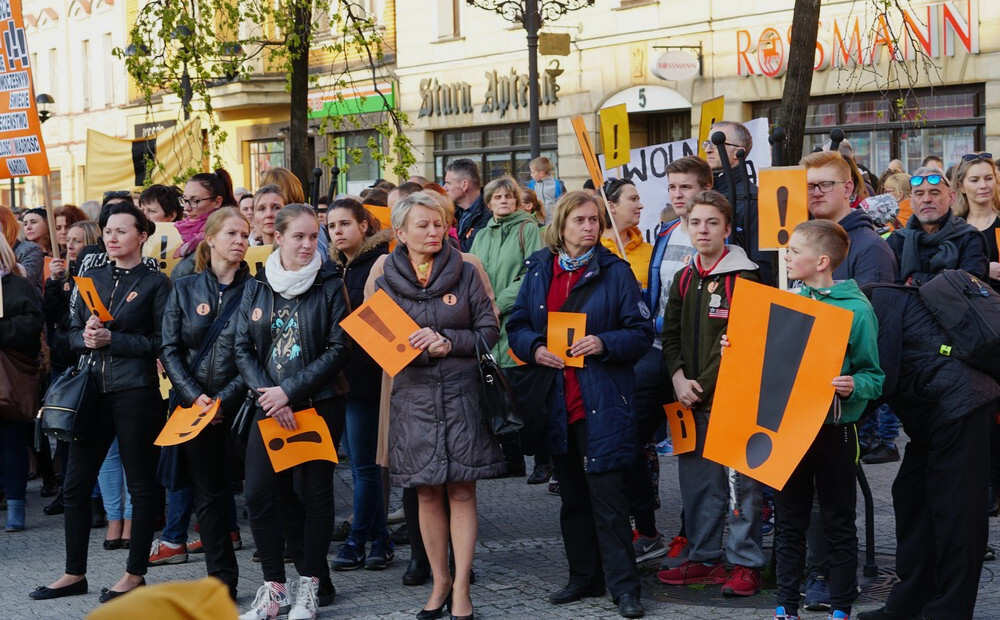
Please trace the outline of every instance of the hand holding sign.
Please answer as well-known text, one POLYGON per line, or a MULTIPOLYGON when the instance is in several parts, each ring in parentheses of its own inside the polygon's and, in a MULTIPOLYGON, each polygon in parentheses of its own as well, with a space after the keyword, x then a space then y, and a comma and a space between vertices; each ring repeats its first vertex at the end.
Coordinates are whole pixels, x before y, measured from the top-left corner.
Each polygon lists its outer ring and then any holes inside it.
POLYGON ((571 349, 575 343, 586 335, 586 313, 549 312, 548 320, 547 347, 551 353, 563 359, 567 367, 584 368, 584 356, 571 356, 571 349))
POLYGON ((113 318, 97 293, 96 288, 92 279, 88 277, 74 276, 74 281, 77 286, 79 295, 86 305, 97 318, 102 322, 107 322, 113 320, 113 318))
POLYGON ((274 419, 266 418, 258 422, 263 442, 275 472, 279 472, 309 461, 317 460, 338 461, 330 432, 325 420, 313 408, 295 412, 296 429, 291 431, 283 428, 274 419))
POLYGON ((384 290, 379 290, 340 323, 343 328, 390 376, 394 376, 414 359, 420 355, 421 351, 408 345, 408 336, 421 328, 392 299, 384 290))
POLYGON ((154 442, 155 445, 162 446, 176 445, 192 440, 206 427, 210 424, 217 414, 221 401, 217 399, 206 409, 203 405, 196 403, 191 407, 185 408, 177 407, 154 442))
POLYGON ((678 402, 663 406, 670 429, 673 448, 672 455, 677 455, 690 452, 695 450, 697 437, 695 423, 692 411, 678 402))

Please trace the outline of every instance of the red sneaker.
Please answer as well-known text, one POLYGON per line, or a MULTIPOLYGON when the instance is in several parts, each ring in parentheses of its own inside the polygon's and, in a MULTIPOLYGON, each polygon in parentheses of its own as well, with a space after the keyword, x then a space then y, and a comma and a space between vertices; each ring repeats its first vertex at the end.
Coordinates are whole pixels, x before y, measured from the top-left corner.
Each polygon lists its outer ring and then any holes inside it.
POLYGON ((688 544, 688 540, 684 537, 676 535, 668 545, 669 549, 666 555, 667 558, 677 558, 683 553, 688 544))
POLYGON ((735 566, 729 575, 722 588, 722 594, 729 596, 753 596, 760 590, 760 570, 742 566, 735 566))
POLYGON ((659 571, 656 578, 661 582, 670 585, 710 584, 715 585, 724 583, 726 579, 726 573, 725 566, 721 563, 708 566, 699 562, 693 562, 689 560, 678 567, 659 571))
MULTIPOLYGON (((199 554, 204 552, 202 540, 198 539, 188 543, 187 546, 187 550, 189 554, 199 554)), ((242 539, 239 531, 238 530, 231 533, 231 537, 234 550, 240 550, 242 547, 242 539)))
POLYGON ((188 555, 186 545, 182 544, 176 548, 172 548, 158 539, 153 542, 148 562, 149 565, 154 566, 184 563, 188 561, 188 555))

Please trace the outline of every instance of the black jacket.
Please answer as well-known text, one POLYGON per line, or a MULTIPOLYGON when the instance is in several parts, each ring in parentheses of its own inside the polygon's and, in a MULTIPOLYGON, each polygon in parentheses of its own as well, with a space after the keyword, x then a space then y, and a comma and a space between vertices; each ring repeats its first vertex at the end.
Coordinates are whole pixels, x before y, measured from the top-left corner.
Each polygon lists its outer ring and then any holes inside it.
POLYGON ((860 209, 853 209, 850 213, 838 222, 848 234, 850 241, 848 256, 833 273, 834 280, 854 279, 859 287, 872 282, 892 282, 898 269, 895 256, 892 250, 882 237, 876 232, 874 224, 870 216, 860 209))
MULTIPOLYGON (((952 241, 957 249, 957 263, 939 268, 932 267, 932 261, 939 250, 939 246, 929 245, 921 245, 918 249, 920 264, 919 270, 911 274, 901 273, 905 268, 904 251, 907 233, 897 230, 888 237, 887 242, 896 256, 898 269, 895 282, 902 283, 912 277, 912 284, 919 286, 939 274, 942 269, 962 269, 983 280, 987 280, 989 276, 989 266, 988 251, 984 234, 962 220, 949 210, 941 221, 943 226, 948 220, 957 219, 963 232, 952 241)), ((914 214, 907 223, 906 229, 920 228, 919 220, 914 214)))
POLYGON ((0 318, 0 349, 13 350, 31 358, 37 358, 41 347, 41 335, 44 322, 44 316, 34 286, 25 277, 10 273, 3 276, 1 283, 3 294, 3 318, 0 318))
MULTIPOLYGON (((775 287, 777 280, 777 272, 776 253, 772 251, 763 251, 759 249, 758 200, 758 187, 744 179, 739 170, 734 168, 736 202, 733 206, 733 222, 730 242, 743 248, 749 259, 759 266, 760 283, 775 287)), ((714 175, 713 189, 721 193, 728 198, 728 181, 722 171, 715 171, 714 175)))
POLYGON ((492 218, 492 214, 485 204, 481 193, 467 209, 456 208, 457 230, 461 252, 470 252, 475 236, 479 231, 487 226, 492 218))
POLYGON ((188 407, 202 394, 221 399, 223 411, 236 411, 247 391, 235 362, 235 342, 238 314, 234 312, 212 346, 196 367, 192 367, 197 353, 220 312, 234 299, 239 305, 246 284, 250 278, 248 266, 244 262, 236 272, 233 282, 222 291, 216 276, 211 269, 175 280, 173 290, 169 296, 163 318, 160 360, 183 406, 188 407))
POLYGON ((162 319, 172 282, 165 275, 152 269, 143 261, 131 269, 121 269, 110 263, 102 267, 87 270, 83 275, 92 278, 99 296, 114 318, 105 325, 111 332, 111 344, 94 351, 85 347, 82 336, 90 311, 75 289, 71 301, 70 346, 79 354, 92 354, 97 372, 97 384, 100 392, 105 393, 158 385, 156 360, 160 347, 162 319))
POLYGON ((69 340, 70 322, 70 300, 74 286, 72 279, 58 280, 49 278, 46 282, 44 290, 44 311, 51 362, 54 369, 59 370, 76 364, 79 356, 71 349, 69 340))
POLYGON ((341 373, 350 358, 351 340, 339 324, 349 313, 349 303, 340 270, 328 261, 320 269, 314 283, 300 298, 304 298, 297 312, 301 342, 297 343, 300 347, 305 369, 288 376, 272 364, 271 348, 273 343, 274 293, 266 279, 266 269, 258 271, 256 279, 246 282, 240 309, 236 340, 236 364, 244 381, 251 390, 263 387, 280 386, 288 397, 290 404, 296 411, 314 402, 345 394, 348 387, 341 373))

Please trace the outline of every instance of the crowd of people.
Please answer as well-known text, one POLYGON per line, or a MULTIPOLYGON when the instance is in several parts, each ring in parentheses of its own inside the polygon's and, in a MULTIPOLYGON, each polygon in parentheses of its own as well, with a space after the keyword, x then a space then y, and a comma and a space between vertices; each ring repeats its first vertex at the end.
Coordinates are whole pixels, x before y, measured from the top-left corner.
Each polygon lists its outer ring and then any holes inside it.
POLYGON ((623 618, 644 616, 639 565, 656 561, 663 586, 716 585, 726 596, 755 596, 769 560, 763 537, 773 530, 778 620, 797 619, 801 607, 849 619, 857 584, 856 467, 899 460, 899 424, 910 438, 891 494, 896 516, 898 581, 883 608, 856 617, 877 620, 972 617, 991 515, 1000 513, 1000 390, 994 377, 932 349, 944 332, 914 292, 946 270, 961 269, 995 287, 1000 284, 1000 192, 992 154, 971 152, 946 172, 932 157, 909 175, 898 161, 877 178, 858 164, 847 141, 804 156, 810 220, 795 227, 784 262, 757 246, 757 193, 736 151, 750 152, 752 136, 741 123, 720 121, 725 144, 704 143, 706 158, 682 157, 667 166, 668 204, 651 238, 638 229, 643 200, 632 180, 610 178, 602 188, 567 189, 544 156, 530 162, 530 183, 503 174, 484 185, 476 162, 450 160, 440 185, 417 175, 397 185, 381 180, 358 196, 324 197, 309 206, 299 179, 282 167, 266 171, 256 192, 235 188, 226 170, 196 174, 181 188, 154 184, 140 193, 108 191, 100 204, 20 210, 0 207, 1 349, 37 359, 44 385, 64 373, 89 367, 94 392, 81 441, 34 441, 30 424, 0 421, 0 464, 9 533, 25 529, 26 484, 32 467, 42 479, 46 514, 65 514, 65 573, 29 594, 36 601, 86 594, 90 529, 106 527, 104 549, 129 549, 125 572, 99 595, 104 603, 145 585, 148 566, 185 562, 196 552, 236 600, 239 571, 235 553, 242 545, 234 495, 242 491, 263 580, 241 619, 312 618, 336 597, 331 571, 382 570, 394 560, 396 543, 412 547, 404 585, 433 584, 417 619, 472 618, 478 480, 519 475, 561 497, 560 524, 568 567, 566 586, 548 597, 554 606, 608 593, 623 618), (774 489, 702 456, 722 357, 730 346, 726 325, 737 279, 775 285, 782 269, 800 294, 853 312, 849 344, 826 421, 784 488, 774 489), (257 422, 268 418, 290 432, 304 422, 312 409, 350 463, 354 513, 343 527, 334 523, 333 462, 316 459, 276 472, 257 422), (407 339, 419 355, 392 378, 340 326, 353 309, 381 290, 419 326, 407 339), (676 534, 657 530, 659 455, 672 451, 662 405, 676 401, 693 411, 696 448, 677 457, 682 510, 676 534), (493 435, 481 408, 480 357, 488 349, 515 389, 525 426, 518 435, 493 435), (214 408, 216 417, 196 438, 164 452, 153 443, 175 407, 214 408), (551 312, 585 313, 586 333, 560 350, 547 341, 551 312), (145 241, 164 223, 172 223, 181 240, 172 269, 142 252, 145 241), (88 277, 113 319, 102 321, 81 298, 73 276, 88 277), (402 488, 404 526, 390 532, 389 488, 402 488), (254 270, 245 257, 252 246, 270 246, 266 260, 254 270), (201 539, 187 540, 192 513, 201 539), (159 393, 163 377, 170 379, 169 401, 159 393), (389 222, 375 216, 375 207, 389 208, 389 222), (168 453, 177 470, 164 479, 168 453))

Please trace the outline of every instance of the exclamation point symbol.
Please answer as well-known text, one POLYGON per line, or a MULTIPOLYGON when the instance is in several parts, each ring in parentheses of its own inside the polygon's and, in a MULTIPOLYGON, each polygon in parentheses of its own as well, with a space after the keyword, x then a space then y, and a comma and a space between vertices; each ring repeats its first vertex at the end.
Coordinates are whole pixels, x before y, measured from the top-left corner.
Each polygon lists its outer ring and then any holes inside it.
POLYGON ((160 261, 161 269, 165 270, 167 266, 166 259, 168 239, 167 235, 161 237, 160 257, 160 261))
POLYGON ((676 409, 675 413, 679 420, 679 424, 681 431, 681 438, 685 439, 688 437, 685 420, 684 419, 684 411, 681 409, 676 409))
POLYGON ((316 431, 309 431, 286 438, 288 439, 277 438, 271 439, 268 446, 273 452, 281 449, 285 446, 283 445, 300 442, 317 443, 322 443, 322 436, 316 431))
MULTIPOLYGON (((816 317, 771 303, 767 329, 756 422, 759 427, 777 433, 782 422, 801 362, 815 321, 816 317), (788 372, 789 367, 795 372, 788 372)), ((769 433, 757 432, 749 438, 746 448, 747 465, 752 469, 763 465, 772 453, 773 443, 769 433)))
POLYGON ((618 137, 619 127, 617 124, 613 126, 613 159, 618 159, 618 137))
POLYGON ((784 185, 777 189, 776 195, 777 199, 779 222, 781 229, 778 233, 778 240, 779 244, 783 245, 787 244, 790 236, 787 230, 785 229, 787 216, 788 189, 784 185))
MULTIPOLYGON (((395 341, 395 336, 392 332, 376 314, 372 308, 366 307, 359 312, 359 317, 383 337, 390 343, 395 341)), ((406 346, 401 343, 396 345, 397 351, 401 353, 406 350, 406 346)))
POLYGON ((572 357, 571 353, 570 353, 572 345, 574 341, 575 332, 575 328, 568 328, 566 357, 572 357))

